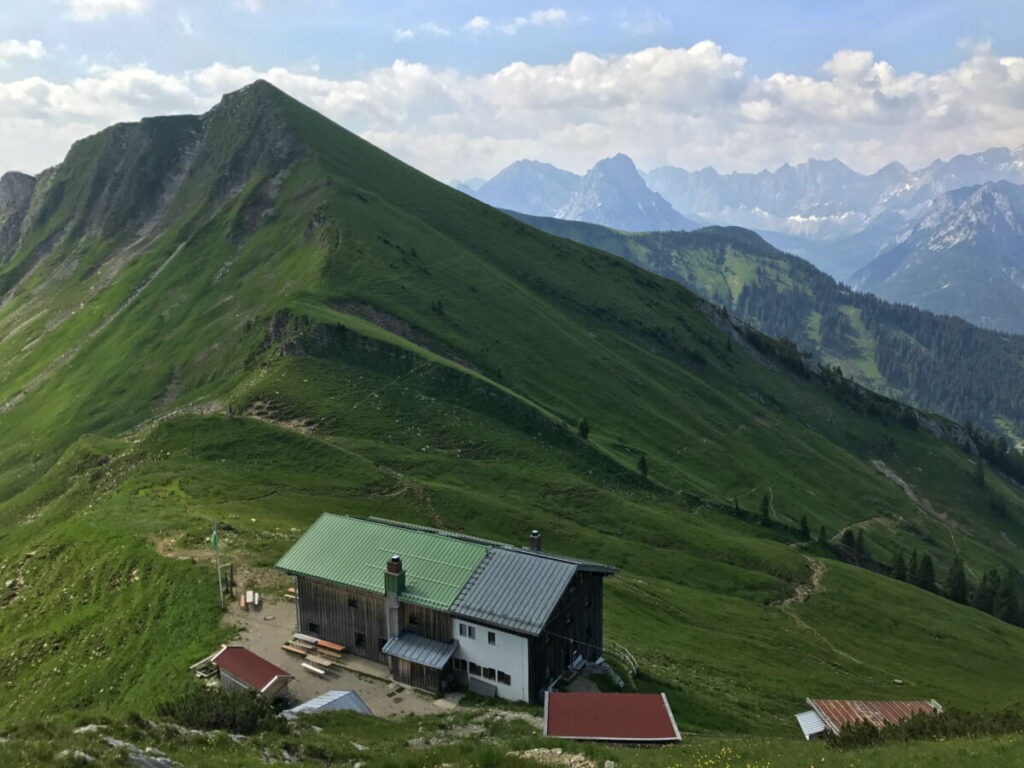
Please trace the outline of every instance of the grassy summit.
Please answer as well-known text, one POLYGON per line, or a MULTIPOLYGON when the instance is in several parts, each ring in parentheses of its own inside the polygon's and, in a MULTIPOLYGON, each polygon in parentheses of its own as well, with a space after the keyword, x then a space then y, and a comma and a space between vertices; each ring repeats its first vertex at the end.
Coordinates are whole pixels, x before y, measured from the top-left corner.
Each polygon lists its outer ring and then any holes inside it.
MULTIPOLYGON (((544 234, 415 171, 262 82, 224 98, 208 114, 118 126, 75 145, 65 163, 39 178, 14 251, 0 255, 0 686, 0 724, 69 711, 117 716, 145 712, 189 683, 183 669, 223 638, 204 540, 215 517, 229 526, 221 542, 240 565, 269 566, 322 511, 387 516, 519 543, 536 526, 550 549, 623 567, 607 586, 606 634, 640 659, 643 690, 667 690, 685 731, 793 735, 792 715, 805 696, 927 698, 973 707, 1000 706, 1021 695, 1012 685, 1024 647, 1024 630, 921 590, 836 561, 776 528, 743 521, 728 512, 735 500, 752 513, 768 495, 770 518, 795 526, 802 516, 832 537, 852 525, 882 561, 898 546, 929 551, 943 568, 959 550, 973 575, 998 564, 1024 568, 1021 491, 992 471, 980 488, 969 456, 928 428, 907 427, 897 405, 842 391, 787 369, 786 350, 761 338, 755 345, 694 293, 614 256, 544 234), (990 511, 992 493, 1007 502, 1004 514, 990 511), (576 430, 584 416, 592 427, 587 441, 576 430), (650 469, 646 480, 636 470, 641 455, 650 469)), ((936 433, 953 431, 935 418, 936 433)))

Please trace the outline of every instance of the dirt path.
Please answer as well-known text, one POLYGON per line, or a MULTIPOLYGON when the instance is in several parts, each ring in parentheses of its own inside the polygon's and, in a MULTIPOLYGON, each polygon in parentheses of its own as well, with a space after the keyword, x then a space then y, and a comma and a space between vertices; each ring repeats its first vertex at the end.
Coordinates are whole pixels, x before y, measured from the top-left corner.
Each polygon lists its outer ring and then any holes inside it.
POLYGON ((793 594, 779 603, 779 607, 784 608, 805 602, 809 597, 826 589, 822 582, 827 569, 824 563, 813 557, 805 555, 811 570, 808 582, 802 582, 795 585, 793 594))

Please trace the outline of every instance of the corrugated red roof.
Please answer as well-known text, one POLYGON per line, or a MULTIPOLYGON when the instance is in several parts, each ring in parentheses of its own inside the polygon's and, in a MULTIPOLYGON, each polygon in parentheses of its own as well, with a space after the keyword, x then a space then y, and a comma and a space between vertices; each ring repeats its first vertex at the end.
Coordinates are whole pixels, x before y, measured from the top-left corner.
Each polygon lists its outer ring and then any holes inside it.
POLYGON ((236 677, 258 691, 263 691, 276 677, 283 676, 290 679, 294 678, 289 673, 245 648, 238 646, 226 646, 211 658, 212 663, 236 677))
POLYGON ((590 740, 635 741, 679 741, 680 736, 666 697, 662 694, 590 693, 551 693, 546 694, 545 711, 545 735, 557 737, 590 740))
POLYGON ((837 732, 847 725, 866 720, 879 728, 898 723, 917 713, 933 713, 936 709, 930 701, 872 701, 807 699, 808 703, 822 718, 833 731, 837 732))

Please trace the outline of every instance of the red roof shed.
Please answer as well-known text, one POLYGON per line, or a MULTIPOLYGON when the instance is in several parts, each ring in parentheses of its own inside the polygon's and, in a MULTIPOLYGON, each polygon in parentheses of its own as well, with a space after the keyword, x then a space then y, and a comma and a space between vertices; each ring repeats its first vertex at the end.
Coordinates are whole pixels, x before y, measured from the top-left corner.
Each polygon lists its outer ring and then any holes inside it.
POLYGON ((941 712, 943 708, 935 701, 880 701, 807 699, 808 703, 834 733, 838 733, 843 727, 862 721, 868 721, 878 728, 898 723, 916 714, 941 712))
POLYGON ((282 690, 289 680, 295 679, 289 673, 245 648, 238 646, 225 646, 210 659, 221 671, 222 684, 226 678, 237 686, 255 690, 262 694, 273 695, 282 690))
POLYGON ((669 703, 664 694, 592 693, 563 693, 549 692, 545 699, 545 735, 582 740, 601 740, 627 742, 668 742, 681 740, 669 703))

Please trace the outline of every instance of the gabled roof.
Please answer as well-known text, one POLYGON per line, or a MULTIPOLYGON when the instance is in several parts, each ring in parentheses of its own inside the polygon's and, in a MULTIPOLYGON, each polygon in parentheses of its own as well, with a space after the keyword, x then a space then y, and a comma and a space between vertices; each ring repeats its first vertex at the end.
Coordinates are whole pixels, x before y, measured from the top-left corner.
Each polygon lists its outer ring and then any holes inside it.
POLYGON ((382 649, 382 653, 435 669, 442 669, 458 648, 458 644, 454 641, 447 643, 429 638, 410 632, 403 632, 387 641, 382 649))
POLYGON ((282 713, 282 715, 289 719, 303 713, 311 714, 319 712, 345 710, 355 711, 368 715, 372 715, 371 711, 355 691, 343 691, 333 690, 298 705, 282 713))
POLYGON ((814 710, 809 710, 795 716, 797 720, 805 739, 809 740, 813 736, 820 734, 828 730, 828 726, 814 710))
POLYGON ((294 679, 292 675, 268 661, 245 648, 238 646, 226 646, 211 657, 210 661, 251 687, 261 693, 269 688, 277 679, 294 679))
POLYGON ((838 733, 844 726, 863 721, 868 721, 878 728, 898 723, 918 713, 928 713, 941 712, 941 706, 935 701, 876 701, 807 699, 807 702, 833 732, 838 733))
POLYGON ((617 573, 614 567, 531 549, 519 548, 461 534, 392 521, 323 514, 276 564, 285 571, 384 594, 384 567, 390 555, 399 554, 407 576, 399 599, 526 634, 539 635, 573 575, 579 570, 607 575, 617 573))
POLYGON ((401 557, 406 572, 405 587, 400 596, 401 601, 447 611, 486 554, 486 547, 476 543, 361 518, 323 514, 279 561, 277 567, 290 573, 303 575, 383 594, 385 563, 395 553, 401 557))
POLYGON ((495 548, 490 551, 450 608, 453 614, 532 635, 540 634, 577 569, 575 565, 561 560, 532 556, 529 552, 495 548))
POLYGON ((661 694, 599 693, 566 693, 550 692, 545 695, 544 733, 548 736, 585 740, 598 740, 628 742, 678 742, 681 738, 666 696, 661 694))

